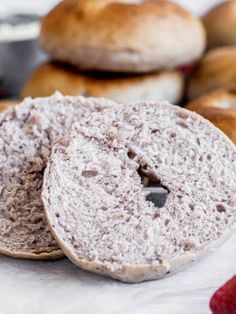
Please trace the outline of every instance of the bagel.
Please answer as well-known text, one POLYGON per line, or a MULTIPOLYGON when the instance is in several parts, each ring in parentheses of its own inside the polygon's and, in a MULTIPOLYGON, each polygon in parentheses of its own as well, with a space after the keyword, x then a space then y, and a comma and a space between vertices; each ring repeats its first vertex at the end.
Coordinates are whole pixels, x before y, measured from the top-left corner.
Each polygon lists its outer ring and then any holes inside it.
POLYGON ((54 146, 44 177, 42 197, 49 226, 64 252, 76 265, 87 270, 124 281, 133 282, 160 278, 177 271, 197 260, 203 255, 214 249, 236 229, 236 147, 222 132, 197 114, 165 102, 160 103, 156 102, 150 103, 141 102, 123 107, 122 106, 93 115, 75 124, 69 134, 54 146), (168 193, 164 206, 160 208, 150 201, 141 183, 142 173, 163 187, 168 193))
POLYGON ((200 97, 194 100, 187 105, 187 109, 194 111, 201 115, 212 122, 226 134, 230 137, 232 141, 236 144, 236 90, 218 90, 220 91, 215 91, 208 94, 200 97))
POLYGON ((40 38, 41 46, 53 59, 70 63, 82 69, 124 72, 146 72, 171 68, 194 61, 201 56, 205 48, 205 31, 201 22, 176 4, 167 1, 113 0, 70 0, 62 2, 43 18, 40 38))
POLYGON ((90 75, 78 71, 73 68, 63 65, 55 63, 48 63, 40 66, 33 73, 26 83, 22 91, 22 97, 30 96, 35 97, 48 96, 58 91, 66 95, 79 95, 95 97, 102 97, 113 100, 120 103, 126 103, 139 100, 167 100, 173 103, 178 103, 182 97, 184 82, 183 75, 178 71, 166 71, 144 75, 114 75, 102 73, 90 75))
POLYGON ((190 76, 187 86, 188 99, 192 99, 209 92, 219 89, 223 89, 232 88, 236 87, 236 47, 221 47, 208 52, 199 63, 190 76))
POLYGON ((10 107, 0 115, 0 163, 1 167, 0 176, 1 183, 0 204, 0 253, 20 258, 43 259, 62 257, 63 253, 58 246, 51 233, 47 225, 41 199, 41 190, 43 178, 43 172, 50 154, 53 143, 61 137, 71 125, 75 121, 79 118, 90 114, 93 111, 100 110, 114 104, 112 102, 86 99, 80 97, 70 98, 57 94, 49 98, 41 98, 35 99, 27 98, 21 104, 10 107))
POLYGON ((228 1, 219 4, 206 13, 202 20, 206 30, 207 36, 207 45, 209 49, 219 46, 230 46, 236 44, 236 36, 235 32, 236 26, 236 0, 232 0, 228 1))

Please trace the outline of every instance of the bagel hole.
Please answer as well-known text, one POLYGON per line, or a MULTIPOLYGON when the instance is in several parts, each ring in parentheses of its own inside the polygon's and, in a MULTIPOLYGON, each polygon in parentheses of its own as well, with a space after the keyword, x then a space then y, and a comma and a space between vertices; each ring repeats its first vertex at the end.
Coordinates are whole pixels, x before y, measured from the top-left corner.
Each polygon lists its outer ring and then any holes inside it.
MULTIPOLYGON (((140 164, 137 170, 137 172, 141 179, 141 182, 143 186, 143 190, 146 196, 146 200, 151 202, 156 206, 154 207, 160 208, 164 206, 166 202, 167 196, 169 192, 168 188, 161 183, 161 181, 152 174, 150 172, 148 169, 148 165, 146 164, 140 164)), ((127 154, 127 156, 131 159, 137 158, 137 154, 131 150, 129 150, 127 154)))
POLYGON ((137 171, 141 179, 142 185, 143 185, 143 189, 146 195, 146 200, 152 202, 155 206, 156 207, 160 208, 164 206, 166 202, 167 196, 169 192, 168 188, 163 185, 160 180, 156 178, 151 174, 146 171, 147 167, 148 166, 140 166, 137 171))

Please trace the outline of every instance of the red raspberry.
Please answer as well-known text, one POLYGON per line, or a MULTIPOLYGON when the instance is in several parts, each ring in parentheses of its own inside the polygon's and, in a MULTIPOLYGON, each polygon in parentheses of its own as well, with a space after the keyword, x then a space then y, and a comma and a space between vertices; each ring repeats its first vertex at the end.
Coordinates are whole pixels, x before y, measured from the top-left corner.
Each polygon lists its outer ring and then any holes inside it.
POLYGON ((230 280, 218 290, 215 293, 212 297, 210 303, 210 307, 213 313, 214 314, 236 314, 236 276, 235 276, 230 280))

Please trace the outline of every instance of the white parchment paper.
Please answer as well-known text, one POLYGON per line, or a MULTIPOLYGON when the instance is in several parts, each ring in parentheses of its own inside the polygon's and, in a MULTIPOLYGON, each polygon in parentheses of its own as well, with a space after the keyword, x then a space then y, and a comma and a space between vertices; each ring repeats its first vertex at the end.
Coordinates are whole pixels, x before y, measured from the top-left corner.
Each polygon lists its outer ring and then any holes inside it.
POLYGON ((37 261, 21 260, 0 256, 0 314, 7 314, 101 314, 201 314, 211 313, 208 306, 210 297, 217 287, 221 285, 236 273, 236 233, 215 253, 184 271, 163 280, 134 284, 126 284, 98 276, 81 270, 72 264, 69 260, 65 259, 54 261, 37 261))

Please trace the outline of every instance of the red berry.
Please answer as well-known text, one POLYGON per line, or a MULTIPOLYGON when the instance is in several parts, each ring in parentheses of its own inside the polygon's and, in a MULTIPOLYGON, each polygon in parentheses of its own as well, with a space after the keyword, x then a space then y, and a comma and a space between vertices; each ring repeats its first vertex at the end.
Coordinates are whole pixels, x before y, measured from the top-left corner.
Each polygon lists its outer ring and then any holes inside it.
POLYGON ((213 313, 214 314, 236 314, 236 276, 235 276, 230 280, 218 290, 215 293, 212 297, 210 303, 210 307, 213 313))

